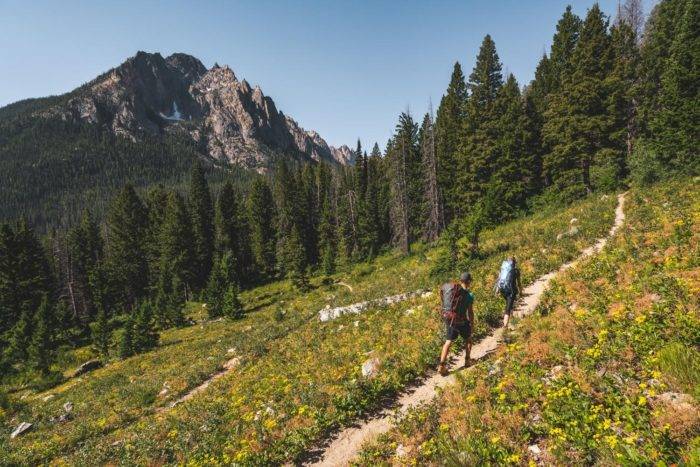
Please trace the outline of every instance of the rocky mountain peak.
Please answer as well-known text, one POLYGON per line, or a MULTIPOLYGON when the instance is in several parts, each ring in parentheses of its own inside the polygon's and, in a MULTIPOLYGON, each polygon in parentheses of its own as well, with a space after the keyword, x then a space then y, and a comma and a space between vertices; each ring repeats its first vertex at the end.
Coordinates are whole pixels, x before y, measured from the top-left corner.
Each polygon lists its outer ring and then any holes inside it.
POLYGON ((257 169, 268 167, 275 155, 283 155, 299 160, 314 160, 345 164, 352 163, 352 151, 342 148, 331 148, 317 132, 304 130, 295 121, 278 110, 273 100, 257 85, 252 89, 246 80, 239 81, 231 67, 216 65, 209 70, 195 57, 182 53, 175 53, 164 59, 161 54, 140 51, 116 68, 97 79, 62 106, 50 111, 62 117, 85 121, 103 126, 137 141, 144 134, 163 134, 169 132, 185 132, 212 158, 257 169))

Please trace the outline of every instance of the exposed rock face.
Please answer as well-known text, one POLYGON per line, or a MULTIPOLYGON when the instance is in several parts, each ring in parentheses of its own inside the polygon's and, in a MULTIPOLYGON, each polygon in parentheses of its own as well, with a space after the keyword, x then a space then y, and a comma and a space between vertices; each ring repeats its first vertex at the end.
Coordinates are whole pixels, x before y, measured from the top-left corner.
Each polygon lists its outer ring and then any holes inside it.
POLYGON ((195 141, 202 152, 220 161, 259 169, 268 167, 275 157, 281 155, 299 160, 324 161, 341 164, 353 164, 355 155, 346 145, 336 149, 329 146, 317 132, 304 130, 295 121, 278 110, 270 97, 264 95, 259 87, 252 88, 245 80, 239 80, 229 67, 214 66, 210 71, 195 57, 180 53, 164 58, 157 53, 138 52, 135 56, 75 91, 67 102, 51 109, 48 113, 67 119, 80 120, 108 128, 115 133, 136 140, 146 134, 159 135, 165 132, 184 132, 195 141))

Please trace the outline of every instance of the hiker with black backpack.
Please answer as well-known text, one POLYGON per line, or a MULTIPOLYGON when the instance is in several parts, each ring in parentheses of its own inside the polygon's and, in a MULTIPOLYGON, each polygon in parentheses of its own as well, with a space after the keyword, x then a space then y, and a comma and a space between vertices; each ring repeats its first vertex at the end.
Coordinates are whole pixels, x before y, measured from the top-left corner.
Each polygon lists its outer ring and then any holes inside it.
POLYGON ((500 293, 505 301, 505 307, 503 319, 503 327, 507 328, 517 297, 522 294, 522 289, 520 277, 520 271, 517 266, 515 257, 510 257, 501 264, 499 275, 494 288, 495 293, 500 293))
POLYGON ((442 349, 438 371, 443 377, 448 374, 446 363, 450 348, 453 342, 461 335, 465 342, 465 367, 470 364, 470 354, 472 342, 471 337, 474 324, 474 315, 473 308, 474 296, 470 289, 472 279, 470 273, 466 272, 461 274, 459 282, 449 282, 442 285, 440 289, 441 307, 442 316, 445 324, 446 339, 442 349))

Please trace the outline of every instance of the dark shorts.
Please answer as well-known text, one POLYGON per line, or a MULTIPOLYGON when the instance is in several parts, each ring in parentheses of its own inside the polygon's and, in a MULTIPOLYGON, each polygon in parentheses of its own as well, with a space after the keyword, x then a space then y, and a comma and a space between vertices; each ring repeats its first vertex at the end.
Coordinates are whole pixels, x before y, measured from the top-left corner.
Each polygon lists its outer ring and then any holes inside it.
POLYGON ((458 336, 462 336, 463 339, 468 340, 471 336, 471 323, 467 321, 456 323, 450 323, 449 321, 445 321, 445 328, 446 340, 452 341, 456 340, 458 336))
POLYGON ((502 295, 506 303, 505 308, 505 314, 507 315, 511 315, 514 307, 515 302, 517 298, 517 292, 516 294, 515 292, 508 295, 502 293, 502 295))

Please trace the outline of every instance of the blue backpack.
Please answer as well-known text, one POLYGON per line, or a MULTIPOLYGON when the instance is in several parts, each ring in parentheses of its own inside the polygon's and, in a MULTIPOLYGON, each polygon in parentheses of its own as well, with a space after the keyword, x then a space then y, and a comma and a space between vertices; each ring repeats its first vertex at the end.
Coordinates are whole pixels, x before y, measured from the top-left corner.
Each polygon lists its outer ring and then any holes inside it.
POLYGON ((509 295, 513 293, 513 282, 515 271, 515 265, 513 261, 509 259, 507 259, 502 262, 498 279, 495 286, 495 289, 504 295, 509 295))

